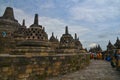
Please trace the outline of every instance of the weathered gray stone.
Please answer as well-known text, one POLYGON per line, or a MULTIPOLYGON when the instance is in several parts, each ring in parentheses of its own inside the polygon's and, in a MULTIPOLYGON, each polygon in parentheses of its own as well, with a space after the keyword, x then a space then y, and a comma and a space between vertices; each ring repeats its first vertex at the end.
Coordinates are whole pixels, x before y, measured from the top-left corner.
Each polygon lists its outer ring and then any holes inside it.
POLYGON ((49 79, 50 80, 120 80, 120 72, 116 71, 115 69, 111 67, 110 63, 102 60, 91 60, 91 61, 90 65, 82 70, 78 70, 77 72, 70 73, 62 76, 56 77, 49 79))

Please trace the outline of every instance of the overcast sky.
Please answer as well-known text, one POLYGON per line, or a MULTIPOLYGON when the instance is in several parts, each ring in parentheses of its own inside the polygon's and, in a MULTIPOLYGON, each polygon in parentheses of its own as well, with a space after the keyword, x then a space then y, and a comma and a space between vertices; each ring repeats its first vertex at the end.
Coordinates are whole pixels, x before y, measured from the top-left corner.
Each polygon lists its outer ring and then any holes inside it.
POLYGON ((15 18, 20 22, 18 23, 22 23, 22 20, 25 19, 27 27, 29 27, 33 22, 34 14, 38 13, 39 17, 39 24, 43 25, 44 26, 49 37, 50 37, 52 32, 54 32, 55 36, 59 36, 57 37, 60 38, 64 32, 64 29, 66 25, 67 25, 69 29, 69 33, 74 37, 74 33, 78 33, 77 34, 84 48, 89 48, 95 46, 96 44, 100 44, 103 50, 104 49, 105 50, 109 40, 114 44, 116 40, 117 37, 120 37, 120 0, 0 0, 0 16, 2 16, 6 7, 9 6, 13 7, 14 9, 15 18))

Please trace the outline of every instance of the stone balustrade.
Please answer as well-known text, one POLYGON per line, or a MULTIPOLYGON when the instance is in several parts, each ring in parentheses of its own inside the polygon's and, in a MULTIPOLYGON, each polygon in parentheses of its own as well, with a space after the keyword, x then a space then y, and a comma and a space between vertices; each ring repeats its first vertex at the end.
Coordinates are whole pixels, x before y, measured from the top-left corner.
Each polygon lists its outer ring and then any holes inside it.
POLYGON ((76 71, 85 67, 90 63, 90 55, 88 54, 82 53, 84 54, 61 54, 49 56, 36 56, 28 57, 24 55, 5 55, 7 56, 3 55, 2 57, 0 54, 0 80, 44 80, 46 78, 60 75, 64 75, 64 74, 76 71))

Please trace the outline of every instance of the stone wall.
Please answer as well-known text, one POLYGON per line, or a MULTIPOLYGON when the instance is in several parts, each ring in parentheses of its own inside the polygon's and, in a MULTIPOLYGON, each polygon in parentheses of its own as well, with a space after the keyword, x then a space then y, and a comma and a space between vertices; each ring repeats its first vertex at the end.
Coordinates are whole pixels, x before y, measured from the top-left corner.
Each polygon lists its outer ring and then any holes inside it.
POLYGON ((22 55, 20 56, 19 54, 18 56, 14 55, 4 56, 0 56, 0 80, 45 80, 45 78, 61 75, 63 75, 67 73, 76 71, 83 68, 89 64, 90 60, 90 55, 88 54, 76 54, 78 55, 74 54, 70 55, 66 54, 58 54, 60 55, 48 56, 39 56, 29 57, 22 55))

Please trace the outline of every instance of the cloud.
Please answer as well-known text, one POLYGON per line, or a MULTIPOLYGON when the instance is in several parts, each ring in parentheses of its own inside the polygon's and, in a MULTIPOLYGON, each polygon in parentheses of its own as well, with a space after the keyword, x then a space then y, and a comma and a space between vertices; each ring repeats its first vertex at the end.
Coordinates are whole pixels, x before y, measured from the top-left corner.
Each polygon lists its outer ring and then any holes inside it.
POLYGON ((53 2, 48 0, 49 1, 47 1, 39 6, 41 7, 39 8, 46 9, 55 8, 55 6, 53 2))
POLYGON ((83 26, 77 25, 72 25, 72 23, 69 27, 70 31, 72 34, 77 33, 78 36, 86 35, 85 34, 90 32, 90 29, 87 28, 83 26))
MULTIPOLYGON (((59 34, 64 31, 65 30, 63 30, 66 24, 62 21, 58 19, 51 18, 49 17, 39 16, 39 24, 43 26, 44 28, 45 26, 45 30, 46 29, 48 34, 49 34, 50 36, 53 31, 54 33, 59 35, 60 36, 59 34)), ((26 13, 22 10, 17 8, 14 8, 16 20, 17 18, 19 22, 20 21, 21 24, 22 22, 22 20, 25 19, 27 27, 28 27, 32 24, 33 24, 34 19, 34 15, 30 15, 26 13)))
MULTIPOLYGON (((114 39, 116 39, 117 35, 119 38, 120 31, 119 33, 120 27, 119 28, 120 22, 120 15, 119 17, 120 11, 120 0, 67 0, 63 1, 57 0, 33 0, 14 0, 13 2, 15 9, 14 7, 15 13, 15 18, 21 23, 23 22, 21 21, 25 18, 27 27, 28 27, 32 24, 33 24, 34 19, 34 15, 35 13, 39 13, 39 24, 43 25, 45 28, 45 29, 49 36, 50 37, 52 32, 54 32, 55 36, 61 37, 65 30, 65 26, 67 25, 69 29, 69 33, 73 35, 74 38, 74 33, 77 33, 78 37, 80 37, 80 41, 83 42, 83 45, 88 48, 92 43, 100 43, 104 49, 106 44, 105 41, 107 42, 107 40, 112 40, 114 43, 114 39), (27 3, 27 7, 26 5, 27 3)), ((9 2, 7 4, 6 1, 8 0, 1 0, 0 3, 0 11, 1 11, 0 15, 2 15, 4 12, 5 7, 7 6, 9 2)))
POLYGON ((70 12, 72 17, 74 18, 72 19, 78 20, 82 20, 92 22, 101 21, 99 22, 103 21, 103 22, 107 20, 108 19, 113 19, 113 18, 118 16, 119 14, 117 13, 119 13, 118 9, 113 8, 115 7, 104 8, 106 9, 101 9, 87 8, 83 8, 82 6, 82 8, 78 6, 76 7, 71 8, 70 12))
POLYGON ((59 39, 62 33, 63 35, 66 24, 65 22, 59 19, 52 18, 48 17, 41 16, 40 18, 39 16, 40 22, 44 27, 45 25, 46 30, 49 35, 50 38, 51 35, 53 31, 55 35, 58 36, 59 39))
MULTIPOLYGON (((43 26, 44 27, 45 27, 47 34, 48 32, 49 37, 50 37, 52 32, 54 32, 55 36, 58 36, 59 39, 62 35, 63 34, 65 33, 65 26, 68 26, 70 34, 74 35, 74 33, 77 33, 79 37, 80 36, 83 35, 90 30, 84 27, 85 26, 73 25, 69 23, 67 23, 63 20, 55 18, 47 17, 43 16, 39 16, 39 24, 43 26)), ((17 8, 14 8, 16 20, 17 18, 20 22, 21 24, 22 22, 22 20, 25 19, 27 27, 28 27, 32 24, 33 24, 34 15, 30 15, 26 13, 24 13, 26 12, 22 10, 17 8)))
POLYGON ((107 35, 98 35, 98 38, 107 38, 107 35))
POLYGON ((91 47, 96 47, 97 45, 97 43, 92 43, 88 46, 91 47))
MULTIPOLYGON (((117 4, 115 7, 115 3, 113 3, 114 5, 111 5, 113 0, 111 0, 111 4, 110 1, 106 0, 108 1, 102 0, 94 0, 94 4, 93 2, 92 4, 93 0, 86 0, 82 3, 78 3, 70 8, 69 11, 72 19, 73 18, 75 20, 82 20, 90 22, 102 22, 106 21, 110 19, 114 19, 119 16, 120 10, 118 5, 117 4)), ((120 1, 119 2, 120 4, 120 1)))
MULTIPOLYGON (((8 3, 6 3, 4 4, 0 4, 0 15, 4 15, 3 14, 5 10, 7 4, 8 6, 8 3)), ((0 3, 4 3, 3 2, 0 1, 0 3)))
POLYGON ((52 32, 56 33, 54 34, 58 36, 59 39, 62 35, 63 34, 65 33, 65 26, 68 26, 69 32, 69 33, 73 35, 74 38, 74 34, 77 33, 78 35, 79 36, 84 35, 84 34, 89 32, 89 29, 86 28, 82 26, 75 25, 69 24, 62 20, 48 17, 40 17, 41 20, 40 21, 41 24, 46 27, 46 29, 49 35, 50 34, 51 36, 51 32, 52 32))
POLYGON ((13 10, 14 8, 14 14, 16 19, 21 23, 22 23, 22 20, 25 19, 25 22, 27 27, 32 24, 33 24, 33 17, 35 16, 32 16, 26 13, 22 10, 14 7, 13 10))

